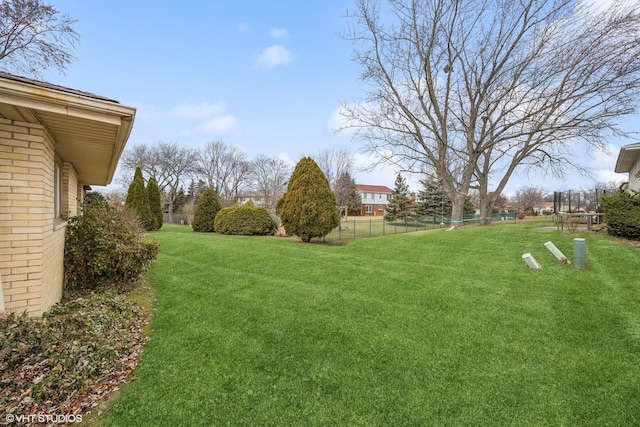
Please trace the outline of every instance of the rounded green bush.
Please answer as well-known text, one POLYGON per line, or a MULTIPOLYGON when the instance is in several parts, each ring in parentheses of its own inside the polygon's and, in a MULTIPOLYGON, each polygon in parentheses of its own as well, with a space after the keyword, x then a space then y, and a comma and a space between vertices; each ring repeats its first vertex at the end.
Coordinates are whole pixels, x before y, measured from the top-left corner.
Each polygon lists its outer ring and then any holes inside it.
POLYGON ((269 235, 273 233, 277 225, 269 213, 265 208, 242 205, 222 208, 218 213, 215 219, 215 229, 217 233, 232 235, 269 235))

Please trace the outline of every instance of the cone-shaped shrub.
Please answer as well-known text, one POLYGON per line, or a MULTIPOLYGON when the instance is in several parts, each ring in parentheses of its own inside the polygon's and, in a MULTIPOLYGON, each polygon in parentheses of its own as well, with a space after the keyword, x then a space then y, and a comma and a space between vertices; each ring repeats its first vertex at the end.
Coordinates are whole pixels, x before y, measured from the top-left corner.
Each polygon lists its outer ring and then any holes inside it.
POLYGON ((193 223, 193 230, 197 232, 215 232, 215 218, 221 207, 217 193, 213 190, 209 188, 202 191, 196 200, 193 223))
POLYGON ((147 192, 151 211, 157 222, 155 230, 159 230, 163 224, 163 215, 161 202, 160 191, 155 178, 151 177, 147 184, 147 192))
POLYGON ((125 207, 136 213, 143 227, 147 230, 157 229, 157 221, 151 211, 148 195, 145 188, 144 179, 140 167, 137 167, 134 176, 133 180, 129 187, 125 203, 125 207))
POLYGON ((325 236, 339 224, 339 215, 336 203, 336 199, 324 174, 313 159, 309 157, 304 157, 297 164, 289 180, 287 191, 277 203, 276 210, 287 233, 297 235, 304 242, 309 242, 311 238, 325 236))

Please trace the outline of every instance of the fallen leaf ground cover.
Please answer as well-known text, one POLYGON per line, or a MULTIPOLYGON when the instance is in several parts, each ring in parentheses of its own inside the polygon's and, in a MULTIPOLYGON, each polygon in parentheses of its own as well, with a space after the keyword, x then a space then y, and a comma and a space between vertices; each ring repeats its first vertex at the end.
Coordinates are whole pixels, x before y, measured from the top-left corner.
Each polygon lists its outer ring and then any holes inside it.
POLYGON ((145 314, 128 296, 102 292, 93 292, 71 298, 55 306, 40 319, 16 314, 0 316, 0 413, 3 421, 9 420, 8 416, 51 415, 74 415, 87 416, 92 409, 107 399, 129 379, 137 364, 147 338, 144 329, 148 319, 145 314))

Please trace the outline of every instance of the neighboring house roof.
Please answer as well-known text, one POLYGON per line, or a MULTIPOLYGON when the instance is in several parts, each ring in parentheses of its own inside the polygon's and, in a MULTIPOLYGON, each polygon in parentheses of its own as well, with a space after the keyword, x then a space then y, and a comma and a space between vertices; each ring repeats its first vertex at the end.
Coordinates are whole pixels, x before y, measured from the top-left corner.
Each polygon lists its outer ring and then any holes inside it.
POLYGON ((393 190, 385 186, 373 185, 367 185, 357 184, 356 186, 358 190, 362 192, 373 193, 392 193, 393 190))
POLYGON ((636 160, 640 154, 640 143, 636 143, 621 147, 619 155, 616 164, 615 168, 615 172, 618 173, 630 172, 636 160))
POLYGON ((0 116, 12 120, 42 124, 52 136, 56 144, 55 151, 63 161, 71 163, 76 170, 80 181, 90 185, 106 185, 111 182, 119 159, 131 131, 135 115, 135 108, 124 106, 112 99, 89 93, 2 72, 0 72, 0 116))

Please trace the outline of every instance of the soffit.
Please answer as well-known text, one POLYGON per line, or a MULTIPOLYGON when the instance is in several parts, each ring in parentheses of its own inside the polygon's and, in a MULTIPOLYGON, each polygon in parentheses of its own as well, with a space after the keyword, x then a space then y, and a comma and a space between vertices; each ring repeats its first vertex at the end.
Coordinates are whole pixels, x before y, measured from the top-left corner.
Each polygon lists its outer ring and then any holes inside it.
POLYGON ((82 92, 21 78, 23 80, 3 79, 6 75, 0 74, 0 115, 9 119, 41 124, 47 129, 55 143, 55 151, 62 161, 71 163, 77 171, 79 180, 88 185, 106 185, 110 183, 132 127, 136 109, 124 106, 110 99, 82 92))

